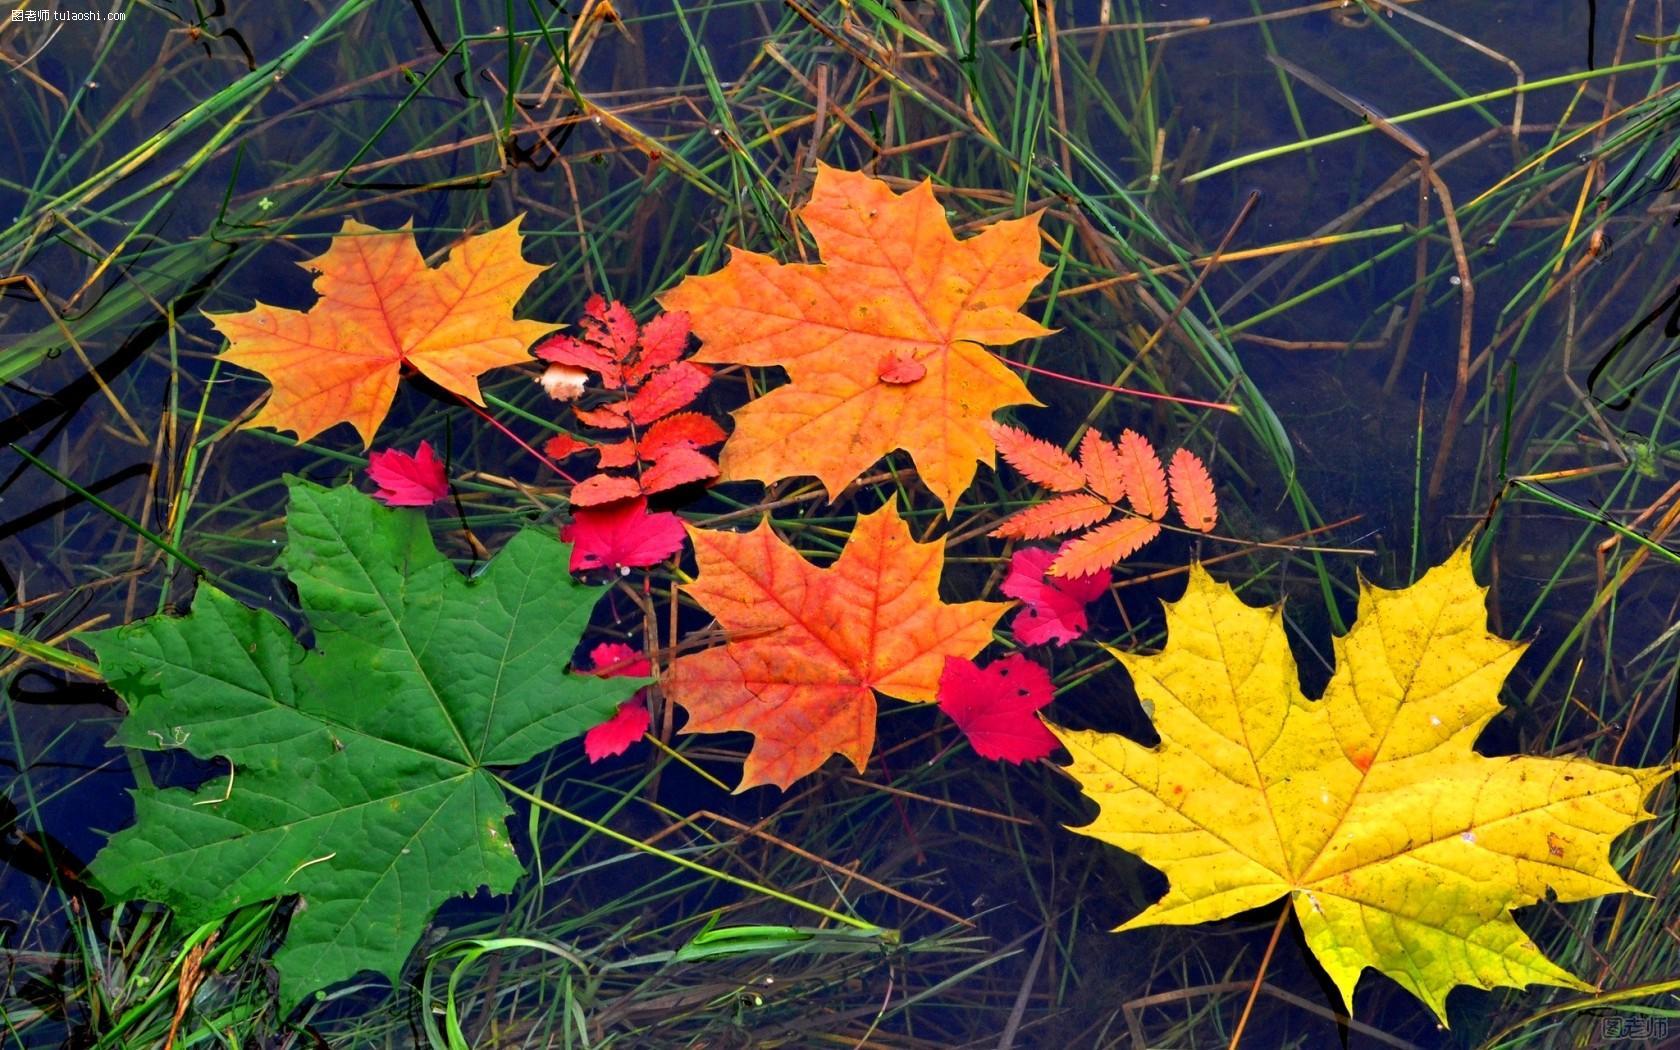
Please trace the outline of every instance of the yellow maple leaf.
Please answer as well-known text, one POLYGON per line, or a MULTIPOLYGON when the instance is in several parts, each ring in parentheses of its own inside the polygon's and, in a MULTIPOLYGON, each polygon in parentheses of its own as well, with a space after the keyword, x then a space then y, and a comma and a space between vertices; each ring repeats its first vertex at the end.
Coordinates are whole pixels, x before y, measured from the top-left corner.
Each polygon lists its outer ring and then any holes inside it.
POLYGON ((317 274, 313 286, 321 298, 306 312, 262 304, 241 313, 205 315, 231 343, 222 359, 265 375, 273 386, 271 396, 248 425, 295 431, 301 442, 340 422, 351 422, 367 446, 390 408, 403 362, 444 388, 482 406, 477 376, 492 368, 529 361, 529 345, 560 326, 512 318, 512 309, 543 267, 523 259, 518 217, 502 227, 461 241, 437 269, 427 267, 409 225, 387 232, 348 219, 325 253, 302 264, 317 274))
POLYGON ((735 428, 719 459, 723 480, 770 480, 815 474, 831 499, 881 457, 900 447, 909 452, 923 481, 950 511, 981 463, 992 464, 994 446, 985 426, 995 411, 1009 405, 1038 404, 1018 377, 985 349, 1051 333, 1018 309, 1049 269, 1038 261, 1038 215, 993 223, 974 236, 958 242, 927 180, 901 195, 877 178, 820 165, 810 201, 797 213, 821 252, 821 264, 779 264, 769 256, 734 248, 727 266, 713 274, 689 277, 659 299, 666 311, 686 311, 703 345, 695 361, 783 367, 792 381, 734 412, 735 428))
POLYGON ((1309 945, 1348 1003, 1362 970, 1375 967, 1421 999, 1444 1021, 1446 996, 1455 985, 1591 987, 1547 960, 1511 917, 1511 909, 1540 901, 1550 888, 1562 902, 1632 890, 1609 862, 1612 839, 1645 818, 1644 797, 1675 767, 1621 768, 1581 758, 1483 757, 1471 745, 1500 708, 1497 692, 1526 645, 1501 639, 1485 629, 1485 589, 1475 584, 1467 546, 1409 588, 1390 592, 1362 583, 1357 623, 1334 643, 1336 671, 1321 701, 1302 696, 1279 607, 1253 608, 1195 564, 1183 599, 1165 604, 1169 642, 1156 656, 1112 651, 1130 674, 1162 740, 1154 749, 1113 734, 1052 728, 1074 758, 1069 771, 1100 810, 1093 822, 1074 830, 1128 850, 1165 873, 1168 894, 1119 928, 1211 922, 1288 896, 1309 945))

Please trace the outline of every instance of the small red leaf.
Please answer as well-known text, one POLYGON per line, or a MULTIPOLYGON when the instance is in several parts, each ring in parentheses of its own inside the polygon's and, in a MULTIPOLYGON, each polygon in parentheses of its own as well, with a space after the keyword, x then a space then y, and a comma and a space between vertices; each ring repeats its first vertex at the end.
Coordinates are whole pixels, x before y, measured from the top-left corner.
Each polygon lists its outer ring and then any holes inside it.
POLYGON ((720 426, 709 417, 696 412, 686 412, 666 417, 654 423, 640 439, 640 456, 651 461, 659 459, 667 450, 674 448, 698 449, 723 442, 727 436, 720 426))
POLYGON ((600 455, 598 465, 599 469, 618 468, 629 468, 636 464, 638 456, 638 447, 636 442, 626 439, 617 442, 595 446, 600 455))
POLYGON ((1112 574, 1107 571, 1065 579, 1046 577, 1057 552, 1046 548, 1024 548, 1016 551, 1011 560, 1011 569, 1001 588, 1005 595, 1022 600, 1023 605, 1010 622, 1016 641, 1029 646, 1054 642, 1059 647, 1081 637, 1089 627, 1085 605, 1105 594, 1112 581, 1112 574))
POLYGON ((644 494, 658 493, 689 483, 708 479, 718 475, 719 467, 714 461, 703 453, 685 448, 670 448, 663 453, 658 461, 647 467, 642 473, 641 488, 644 494))
POLYGON ((688 314, 681 312, 658 314, 641 329, 640 354, 634 366, 627 371, 626 382, 633 386, 641 385, 654 372, 676 362, 687 348, 690 326, 688 314))
POLYGON ((636 424, 645 425, 684 408, 702 393, 711 381, 710 369, 688 361, 681 361, 652 375, 624 405, 623 414, 636 424))
POLYGON ((373 496, 390 507, 419 507, 428 506, 450 495, 444 464, 436 456, 428 442, 423 440, 413 455, 392 448, 372 453, 365 473, 379 487, 373 496))
POLYGON ((1016 652, 982 669, 970 660, 947 656, 938 686, 938 704, 968 738, 977 755, 1017 763, 1044 758, 1055 749, 1057 741, 1035 713, 1053 699, 1053 686, 1048 670, 1016 652))
POLYGON ((1081 488, 1086 482, 1085 472, 1060 448, 1021 429, 993 422, 988 425, 988 430, 1003 458, 1021 474, 1035 483, 1056 492, 1072 492, 1081 488))
POLYGON ((927 370, 925 365, 911 357, 898 353, 889 353, 882 356, 877 366, 877 374, 880 382, 891 385, 907 385, 917 382, 926 376, 927 370))
POLYGON ((686 535, 681 519, 669 512, 648 513, 645 499, 638 498, 603 507, 576 508, 573 521, 562 528, 560 534, 562 541, 573 544, 569 565, 572 572, 603 568, 615 569, 627 573, 630 568, 656 565, 682 549, 686 535))
POLYGON ((550 438, 543 447, 544 454, 553 460, 563 460, 584 451, 596 448, 593 444, 576 438, 569 434, 562 433, 550 438))
POLYGON ((616 371, 616 366, 601 348, 588 341, 566 334, 551 336, 537 344, 533 351, 535 356, 554 365, 593 372, 604 375, 616 371))
POLYGON ((621 642, 600 642, 590 650, 590 673, 602 677, 646 677, 652 674, 651 662, 646 655, 638 652, 630 646, 621 642))
POLYGON ((635 478, 606 475, 596 475, 585 479, 574 486, 569 495, 572 506, 581 508, 596 507, 624 500, 641 495, 641 486, 635 478))
POLYGON ((1217 525, 1217 502, 1213 482, 1204 463, 1198 456, 1186 449, 1180 448, 1173 455, 1169 468, 1169 475, 1174 503, 1183 521, 1189 528, 1208 533, 1217 525))
POLYGON ((636 698, 621 704, 609 720, 588 730, 584 737, 584 748, 586 756, 591 763, 622 754, 643 737, 651 725, 651 716, 639 692, 636 698))

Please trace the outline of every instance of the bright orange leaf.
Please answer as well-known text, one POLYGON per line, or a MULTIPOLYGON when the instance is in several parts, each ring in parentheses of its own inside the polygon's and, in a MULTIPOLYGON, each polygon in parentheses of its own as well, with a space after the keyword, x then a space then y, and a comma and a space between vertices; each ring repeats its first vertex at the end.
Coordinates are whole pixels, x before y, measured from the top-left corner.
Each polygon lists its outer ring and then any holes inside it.
POLYGON ((441 267, 428 268, 409 226, 385 232, 348 219, 325 253, 303 264, 318 275, 313 285, 320 298, 307 312, 260 304, 242 313, 205 315, 231 343, 222 359, 265 375, 273 386, 270 398, 248 425, 295 431, 302 442, 338 423, 350 422, 369 445, 394 399, 401 366, 404 362, 445 389, 482 406, 477 377, 488 369, 530 361, 528 346, 558 326, 511 317, 513 308, 543 267, 523 259, 518 220, 456 244, 441 267))
POLYGON ((1217 523, 1217 503, 1213 482, 1202 460, 1187 449, 1179 448, 1174 454, 1169 465, 1169 476, 1174 502, 1182 519, 1189 528, 1204 532, 1210 532, 1217 523))
POLYGON ((1157 521, 1166 514, 1168 507, 1168 486, 1159 456, 1151 442, 1136 431, 1125 429, 1119 440, 1119 467, 1123 477, 1128 500, 1137 512, 1157 521))
POLYGON ((988 430, 1004 459, 1021 474, 1042 487, 1061 493, 1077 491, 1087 483, 1086 472, 1063 450, 1050 442, 1032 435, 1021 429, 994 422, 988 425, 988 430))
POLYGON ((993 627, 1009 603, 981 602, 946 604, 938 597, 945 541, 915 542, 892 504, 860 518, 842 554, 827 568, 817 568, 777 537, 766 520, 748 534, 690 528, 698 565, 698 579, 682 588, 713 615, 727 635, 727 644, 674 660, 663 683, 668 696, 689 711, 684 733, 744 730, 755 735, 738 791, 769 782, 784 788, 840 753, 862 771, 874 743, 877 692, 905 701, 935 701, 946 656, 970 658, 990 641, 993 627))
POLYGON ((1087 477, 1087 482, 1092 491, 1111 503, 1118 503, 1125 495, 1125 475, 1120 453, 1117 447, 1103 438, 1102 434, 1094 429, 1088 429, 1083 436, 1080 445, 1080 464, 1087 477))
POLYGON ((1061 535, 1106 520, 1113 512, 1113 508, 1104 500, 1086 493, 1068 493, 1027 508, 1011 516, 989 534, 1001 538, 1038 539, 1061 535))
POLYGON ((798 214, 823 255, 821 264, 781 264, 765 255, 735 248, 724 270, 689 278, 659 299, 666 310, 685 311, 704 344, 696 360, 784 368, 792 381, 734 412, 736 427, 719 460, 724 480, 772 480, 803 475, 818 476, 831 499, 885 454, 899 448, 909 452, 924 483, 950 511, 979 464, 993 462, 993 443, 984 426, 997 409, 1036 402, 1020 379, 985 349, 1050 334, 1018 310, 1048 270, 1039 260, 1038 216, 993 223, 973 237, 958 242, 927 180, 901 195, 873 177, 820 166, 811 198, 798 214))
POLYGON ((1063 545, 1050 567, 1049 573, 1052 577, 1065 578, 1081 577, 1107 569, 1134 553, 1156 537, 1162 531, 1159 522, 1134 516, 1124 518, 1099 526, 1063 545))

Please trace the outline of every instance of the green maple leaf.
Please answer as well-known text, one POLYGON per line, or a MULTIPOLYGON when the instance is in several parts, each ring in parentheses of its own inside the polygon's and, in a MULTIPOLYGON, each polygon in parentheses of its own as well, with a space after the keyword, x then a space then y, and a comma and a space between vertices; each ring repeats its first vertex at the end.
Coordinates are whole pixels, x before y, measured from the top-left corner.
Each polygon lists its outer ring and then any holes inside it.
POLYGON ((213 922, 243 905, 294 893, 301 898, 276 959, 287 1009, 307 994, 369 969, 394 979, 441 901, 485 886, 506 893, 524 871, 508 838, 509 805, 489 766, 513 766, 580 734, 604 719, 645 680, 569 674, 566 667, 603 588, 580 585, 568 573, 568 547, 543 529, 518 533, 478 577, 468 582, 436 549, 422 515, 388 510, 349 488, 329 490, 291 479, 285 565, 314 634, 314 651, 302 648, 282 621, 202 584, 187 617, 157 617, 88 637, 107 680, 131 708, 117 739, 132 748, 175 749, 232 764, 232 778, 216 777, 196 791, 137 789, 137 824, 115 835, 91 865, 107 898, 159 900, 186 923, 213 922))

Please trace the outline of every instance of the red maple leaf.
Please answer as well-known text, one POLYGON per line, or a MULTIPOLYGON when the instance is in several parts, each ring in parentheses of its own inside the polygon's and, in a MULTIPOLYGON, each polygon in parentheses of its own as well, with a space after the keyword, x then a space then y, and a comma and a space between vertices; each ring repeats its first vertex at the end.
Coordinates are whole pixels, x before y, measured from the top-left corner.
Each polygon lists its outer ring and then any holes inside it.
POLYGON ((366 474, 380 488, 372 495, 389 507, 425 507, 449 496, 449 487, 443 462, 437 458, 429 442, 422 440, 413 455, 393 448, 370 454, 366 474))
MULTIPOLYGON (((624 753, 646 733, 651 724, 651 717, 645 702, 645 689, 640 691, 620 705, 612 717, 587 731, 584 738, 584 747, 587 759, 592 763, 624 753)), ((598 643, 590 652, 591 673, 603 677, 651 675, 651 664, 647 657, 622 642, 598 643)))
POLYGON ((1005 595, 1022 600, 1023 605, 1009 624, 1017 641, 1027 645, 1054 643, 1061 646, 1082 637, 1089 625, 1085 606, 1106 592, 1112 581, 1112 572, 1106 569, 1089 575, 1069 578, 1049 577, 1048 571, 1058 552, 1043 548, 1022 548, 1012 555, 1010 571, 1001 588, 1005 595))
POLYGON ((686 535, 681 519, 671 512, 648 512, 645 499, 637 497, 598 507, 583 507, 575 509, 573 521, 562 528, 560 534, 562 541, 573 544, 569 565, 572 572, 603 568, 615 569, 625 574, 632 568, 658 564, 682 548, 686 535))
POLYGON ((969 659, 947 656, 939 682, 938 704, 970 741, 977 755, 1016 763, 1041 759, 1053 752, 1058 742, 1035 713, 1053 699, 1053 687, 1048 670, 1015 652, 982 669, 969 659))

